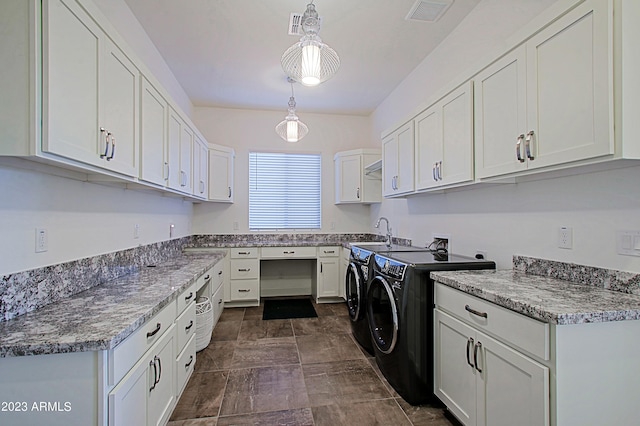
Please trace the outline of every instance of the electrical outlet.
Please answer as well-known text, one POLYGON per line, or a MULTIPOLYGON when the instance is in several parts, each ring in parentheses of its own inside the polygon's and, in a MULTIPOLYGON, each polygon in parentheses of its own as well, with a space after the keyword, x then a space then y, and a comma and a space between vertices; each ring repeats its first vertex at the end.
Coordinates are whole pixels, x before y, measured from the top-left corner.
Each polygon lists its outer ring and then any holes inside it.
POLYGON ((37 228, 36 231, 35 252, 37 253, 44 252, 48 251, 48 237, 47 230, 43 228, 37 228))
POLYGON ((558 240, 557 244, 559 248, 568 249, 572 249, 572 241, 573 235, 572 228, 568 227, 561 227, 558 231, 558 240))
POLYGON ((236 221, 234 221, 233 224, 233 230, 237 230, 235 231, 239 230, 239 223, 236 221))
POLYGON ((138 239, 140 235, 140 225, 138 224, 134 224, 134 228, 133 237, 134 239, 138 239))

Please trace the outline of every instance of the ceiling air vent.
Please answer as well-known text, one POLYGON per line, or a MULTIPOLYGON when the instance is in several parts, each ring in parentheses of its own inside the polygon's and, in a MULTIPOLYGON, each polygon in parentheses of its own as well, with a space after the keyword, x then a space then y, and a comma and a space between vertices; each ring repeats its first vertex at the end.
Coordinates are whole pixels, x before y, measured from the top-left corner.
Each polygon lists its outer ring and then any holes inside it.
POLYGON ((409 20, 434 23, 440 19, 452 4, 454 0, 418 0, 412 7, 405 19, 409 20))
MULTIPOLYGON (((300 36, 304 35, 302 28, 302 19, 303 13, 291 13, 290 15, 288 31, 288 35, 293 35, 300 36)), ((321 27, 322 24, 322 18, 321 16, 317 18, 321 27)))

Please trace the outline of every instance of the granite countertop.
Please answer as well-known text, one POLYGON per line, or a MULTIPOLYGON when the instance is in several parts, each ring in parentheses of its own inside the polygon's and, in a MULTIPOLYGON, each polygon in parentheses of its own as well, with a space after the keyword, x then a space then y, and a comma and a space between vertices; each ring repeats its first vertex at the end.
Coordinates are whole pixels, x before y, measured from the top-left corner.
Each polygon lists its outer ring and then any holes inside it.
POLYGON ((493 270, 489 271, 471 271, 431 272, 431 276, 434 280, 467 293, 538 320, 553 324, 564 325, 640 319, 640 295, 623 293, 602 288, 543 276, 533 275, 511 270, 493 270))
POLYGON ((200 276, 224 257, 224 252, 210 252, 208 253, 183 253, 153 267, 140 268, 135 272, 94 287, 8 321, 0 322, 0 357, 91 351, 112 349, 173 300, 200 276))

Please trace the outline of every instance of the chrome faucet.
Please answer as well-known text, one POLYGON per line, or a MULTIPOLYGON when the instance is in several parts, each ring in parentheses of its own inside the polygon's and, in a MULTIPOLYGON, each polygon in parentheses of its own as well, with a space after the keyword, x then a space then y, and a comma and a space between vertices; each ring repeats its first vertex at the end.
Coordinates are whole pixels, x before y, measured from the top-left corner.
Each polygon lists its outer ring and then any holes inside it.
POLYGON ((390 248, 392 247, 392 231, 390 226, 389 225, 389 220, 385 217, 380 217, 376 223, 374 228, 378 228, 380 227, 380 223, 383 219, 386 223, 386 236, 387 240, 386 242, 386 246, 390 248))

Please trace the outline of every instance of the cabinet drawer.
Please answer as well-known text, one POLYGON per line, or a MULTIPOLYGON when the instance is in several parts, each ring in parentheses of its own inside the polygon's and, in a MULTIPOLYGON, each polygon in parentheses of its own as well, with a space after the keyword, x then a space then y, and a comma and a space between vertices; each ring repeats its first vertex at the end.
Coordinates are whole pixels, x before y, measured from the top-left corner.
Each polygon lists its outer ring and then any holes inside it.
POLYGON ((246 300, 259 300, 260 297, 259 292, 259 279, 253 279, 251 280, 231 280, 230 284, 231 290, 230 301, 246 300))
POLYGON ((176 317, 176 304, 175 301, 165 307, 151 319, 145 323, 136 331, 112 350, 110 355, 109 378, 111 384, 115 384, 125 375, 153 344, 159 340, 165 332, 173 323, 176 317))
POLYGON ((183 390, 189 378, 194 370, 196 359, 196 339, 194 333, 184 348, 179 354, 176 360, 176 398, 178 398, 183 390))
POLYGON ((176 321, 177 351, 175 352, 179 352, 183 350, 184 346, 195 332, 196 328, 196 310, 195 303, 191 303, 179 317, 176 321))
POLYGON ((259 261, 256 259, 245 259, 247 260, 239 259, 230 261, 230 270, 231 268, 230 277, 232 280, 239 279, 255 279, 259 278, 259 261))
POLYGON ((318 248, 318 257, 337 257, 339 256, 341 252, 341 248, 337 246, 324 246, 318 248))
POLYGON ((198 282, 194 283, 178 296, 177 301, 177 306, 176 317, 180 315, 187 307, 190 303, 194 302, 196 298, 196 293, 197 283, 198 282))
POLYGON ((230 249, 230 259, 253 258, 258 258, 258 247, 249 247, 247 248, 234 248, 230 249))
POLYGON ((221 259, 212 269, 211 288, 212 293, 216 291, 222 284, 224 280, 224 263, 221 259))
POLYGON ((197 291, 200 291, 204 286, 212 281, 212 277, 214 276, 214 267, 210 268, 202 275, 197 279, 196 288, 197 291))
POLYGON ((223 287, 221 286, 214 292, 211 298, 212 308, 213 306, 214 320, 214 328, 224 308, 224 302, 223 287))
POLYGON ((506 343, 522 349, 544 360, 549 360, 549 325, 501 307, 489 302, 436 282, 435 295, 435 303, 439 309, 446 311, 479 329, 492 334, 506 343))
POLYGON ((264 258, 313 258, 317 257, 317 251, 316 247, 306 246, 304 247, 263 247, 261 250, 261 257, 264 258))

